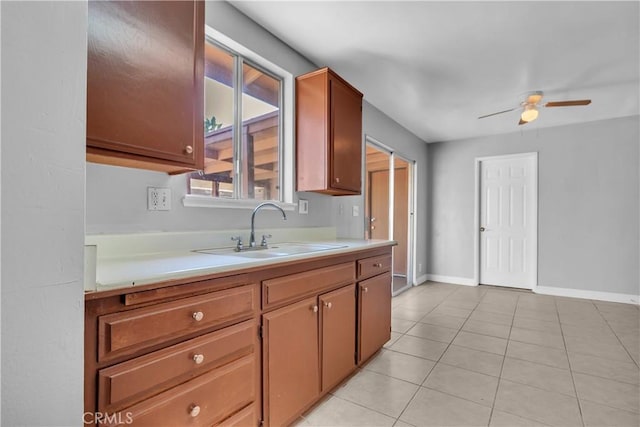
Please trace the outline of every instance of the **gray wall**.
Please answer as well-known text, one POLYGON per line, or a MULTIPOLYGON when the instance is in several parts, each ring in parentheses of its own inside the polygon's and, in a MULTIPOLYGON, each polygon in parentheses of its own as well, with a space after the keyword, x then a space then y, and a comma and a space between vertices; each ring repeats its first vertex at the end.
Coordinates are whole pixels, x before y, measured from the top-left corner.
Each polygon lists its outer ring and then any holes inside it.
MULTIPOLYGON (((416 220, 416 227, 415 234, 417 242, 416 255, 416 270, 418 264, 422 264, 422 271, 415 270, 418 278, 426 273, 427 243, 425 238, 427 231, 427 206, 426 188, 428 180, 427 171, 427 144, 398 124, 372 105, 365 101, 363 108, 363 127, 365 136, 369 136, 382 143, 392 148, 398 153, 417 162, 417 193, 415 210, 416 220)), ((334 216, 338 234, 347 237, 362 238, 364 234, 364 195, 334 198, 334 216), (361 214, 359 217, 353 217, 351 213, 352 205, 359 205, 361 214)))
MULTIPOLYGON (((201 230, 248 228, 251 211, 246 209, 183 208, 181 200, 187 191, 186 176, 170 176, 160 173, 87 163, 87 205, 86 217, 88 233, 201 230), (146 194, 148 186, 170 187, 172 191, 172 210, 167 212, 146 211, 146 194)), ((319 68, 313 64, 226 2, 206 2, 206 21, 208 25, 277 65, 290 72, 295 76, 319 68)), ((293 198, 296 202, 298 197, 309 200, 309 215, 299 215, 295 212, 288 213, 289 221, 282 223, 277 215, 260 218, 264 227, 336 226, 339 237, 364 237, 364 220, 362 214, 355 218, 350 215, 352 205, 358 204, 364 213, 363 197, 333 197, 309 193, 299 193, 293 198), (338 206, 342 202, 345 215, 339 215, 338 206)), ((420 183, 426 182, 426 144, 365 101, 363 115, 363 133, 371 135, 388 145, 401 151, 419 163, 420 183)), ((426 235, 426 192, 418 190, 418 232, 426 235)), ((417 262, 426 266, 426 241, 419 239, 417 262)))
POLYGON ((2 341, 2 426, 23 426, 81 425, 83 409, 83 282, 85 139, 86 57, 87 5, 83 2, 3 2, 1 6, 2 104, 2 209, 1 213, 2 265, 1 337, 2 341))
POLYGON ((639 291, 639 162, 639 116, 560 127, 524 130, 516 133, 429 145, 429 203, 430 207, 429 230, 429 273, 453 277, 472 278, 474 274, 474 159, 478 157, 535 151, 539 153, 539 198, 538 285, 542 286, 638 295, 639 291))

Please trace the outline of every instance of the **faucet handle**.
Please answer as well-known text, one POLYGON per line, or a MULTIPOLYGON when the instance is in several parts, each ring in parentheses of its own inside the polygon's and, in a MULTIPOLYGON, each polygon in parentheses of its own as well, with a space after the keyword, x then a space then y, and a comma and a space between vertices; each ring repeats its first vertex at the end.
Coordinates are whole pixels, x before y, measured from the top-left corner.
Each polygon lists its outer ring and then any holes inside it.
POLYGON ((235 250, 236 251, 238 252, 243 250, 244 248, 244 247, 241 236, 235 236, 230 238, 233 241, 237 241, 237 244, 235 250))
POLYGON ((272 235, 270 234, 265 234, 267 235, 262 235, 261 246, 263 247, 267 247, 267 240, 268 238, 272 238, 272 235))

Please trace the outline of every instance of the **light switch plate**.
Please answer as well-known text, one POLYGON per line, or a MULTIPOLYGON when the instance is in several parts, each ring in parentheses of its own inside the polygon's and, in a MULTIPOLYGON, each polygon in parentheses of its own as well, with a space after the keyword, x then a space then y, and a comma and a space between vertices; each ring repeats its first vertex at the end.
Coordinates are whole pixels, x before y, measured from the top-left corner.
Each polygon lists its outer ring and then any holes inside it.
POLYGON ((358 217, 359 215, 359 205, 355 205, 353 206, 352 207, 352 216, 354 217, 358 217))
POLYGON ((167 211, 171 209, 171 190, 168 188, 164 188, 148 187, 148 210, 153 211, 167 211))
POLYGON ((308 214, 308 210, 309 204, 307 200, 304 200, 300 199, 298 203, 298 213, 302 215, 306 215, 308 214))

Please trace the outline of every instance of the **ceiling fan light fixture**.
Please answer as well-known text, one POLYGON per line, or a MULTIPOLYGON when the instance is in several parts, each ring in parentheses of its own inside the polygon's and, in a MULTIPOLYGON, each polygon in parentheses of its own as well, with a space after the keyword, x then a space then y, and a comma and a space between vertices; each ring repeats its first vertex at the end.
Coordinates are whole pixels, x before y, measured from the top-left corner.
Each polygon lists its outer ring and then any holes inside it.
POLYGON ((525 122, 529 122, 533 121, 537 118, 539 113, 535 106, 536 105, 526 105, 521 115, 521 119, 525 122))

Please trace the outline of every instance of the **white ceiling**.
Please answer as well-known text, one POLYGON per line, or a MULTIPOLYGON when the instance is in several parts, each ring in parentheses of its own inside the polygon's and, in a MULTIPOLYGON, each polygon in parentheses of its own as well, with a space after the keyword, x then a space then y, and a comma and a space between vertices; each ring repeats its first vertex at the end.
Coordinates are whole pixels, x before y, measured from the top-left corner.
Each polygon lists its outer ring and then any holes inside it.
POLYGON ((634 115, 639 114, 640 36, 639 2, 589 2, 513 1, 509 2, 353 1, 326 2, 308 1, 230 1, 234 6, 319 66, 329 66, 364 93, 365 99, 426 142, 443 141, 634 115), (594 102, 590 106, 541 109, 539 119, 520 128, 518 110, 478 121, 478 116, 515 107, 533 90, 544 90, 546 101, 589 98, 594 102))

